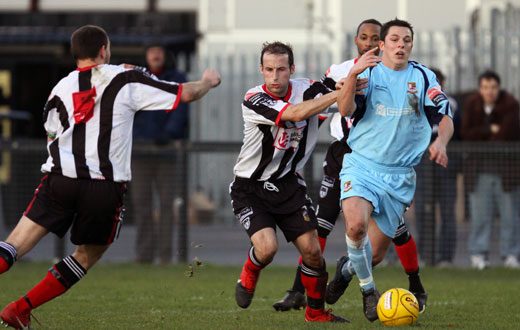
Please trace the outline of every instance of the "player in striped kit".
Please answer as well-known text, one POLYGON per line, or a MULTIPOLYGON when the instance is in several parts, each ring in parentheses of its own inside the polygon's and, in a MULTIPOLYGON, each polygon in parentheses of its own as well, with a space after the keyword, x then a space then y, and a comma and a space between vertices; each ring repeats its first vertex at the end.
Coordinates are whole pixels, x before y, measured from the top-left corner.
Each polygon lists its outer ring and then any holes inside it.
MULTIPOLYGON (((318 221, 318 236, 321 249, 325 249, 327 237, 333 229, 337 218, 341 210, 339 202, 340 194, 340 182, 339 178, 344 154, 352 152, 346 142, 352 123, 352 118, 343 117, 338 113, 333 113, 330 125, 331 135, 336 139, 328 148, 324 164, 324 173, 320 189, 320 194, 316 214, 318 221)), ((426 307, 427 296, 420 279, 416 244, 404 221, 402 217, 393 241, 398 256, 409 278, 409 290, 415 294, 420 303, 421 311, 426 307)), ((358 58, 371 49, 378 46, 380 38, 381 23, 374 19, 367 19, 359 24, 354 41, 358 50, 358 57, 330 67, 321 80, 330 90, 335 90, 337 82, 346 77, 358 58)), ((292 309, 299 309, 305 307, 306 303, 304 294, 305 290, 301 282, 301 257, 300 259, 292 289, 288 291, 284 298, 272 305, 276 310, 285 311, 292 309)), ((346 289, 349 283, 343 279, 339 270, 332 281, 326 295, 326 302, 333 305, 346 289)), ((344 264, 349 264, 350 260, 346 257, 340 257, 337 269, 341 270, 344 264)))
POLYGON ((48 233, 52 232, 61 237, 71 228, 71 240, 77 247, 74 253, 51 267, 44 279, 20 299, 8 305, 0 314, 3 323, 16 328, 29 328, 31 321, 30 316, 33 309, 64 293, 73 285, 78 282, 99 259, 117 237, 120 226, 125 183, 131 180, 130 163, 133 118, 137 111, 163 109, 174 110, 180 102, 190 102, 201 97, 220 83, 220 76, 215 70, 205 70, 201 80, 182 84, 162 81, 141 70, 122 66, 109 65, 110 55, 110 41, 105 31, 97 26, 87 25, 76 30, 71 36, 71 51, 77 63, 77 69, 64 78, 54 87, 44 108, 44 124, 48 137, 48 158, 41 169, 45 174, 35 192, 34 197, 15 228, 4 242, 0 242, 0 274, 6 272, 15 261, 27 253, 48 233))
POLYGON ((308 303, 304 320, 311 322, 349 322, 324 309, 324 298, 328 276, 317 238, 317 221, 312 203, 306 192, 305 180, 296 172, 304 166, 316 144, 320 120, 318 114, 336 101, 337 90, 320 97, 314 98, 327 90, 320 82, 314 82, 308 79, 289 79, 294 72, 294 61, 291 47, 279 42, 264 44, 260 57, 261 69, 266 84, 252 88, 246 93, 242 106, 244 121, 244 141, 234 170, 235 178, 230 187, 230 191, 233 209, 237 219, 243 226, 250 238, 252 245, 236 286, 236 301, 240 307, 247 308, 251 303, 261 270, 273 260, 278 248, 278 244, 275 229, 278 225, 284 234, 287 242, 293 242, 303 257, 301 277, 303 285, 307 291, 308 303))

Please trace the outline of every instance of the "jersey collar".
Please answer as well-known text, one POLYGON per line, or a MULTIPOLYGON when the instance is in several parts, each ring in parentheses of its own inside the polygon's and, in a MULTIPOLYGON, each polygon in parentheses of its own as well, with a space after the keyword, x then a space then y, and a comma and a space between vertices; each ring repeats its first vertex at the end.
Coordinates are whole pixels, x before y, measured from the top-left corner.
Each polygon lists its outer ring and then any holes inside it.
POLYGON ((287 93, 284 98, 280 98, 274 95, 267 89, 265 84, 262 85, 262 89, 268 94, 272 97, 277 100, 281 100, 285 102, 288 102, 289 98, 290 99, 292 91, 292 85, 289 81, 289 85, 287 93))
POLYGON ((98 66, 100 64, 96 64, 86 67, 78 68, 75 70, 80 71, 87 71, 93 68, 94 67, 98 66))

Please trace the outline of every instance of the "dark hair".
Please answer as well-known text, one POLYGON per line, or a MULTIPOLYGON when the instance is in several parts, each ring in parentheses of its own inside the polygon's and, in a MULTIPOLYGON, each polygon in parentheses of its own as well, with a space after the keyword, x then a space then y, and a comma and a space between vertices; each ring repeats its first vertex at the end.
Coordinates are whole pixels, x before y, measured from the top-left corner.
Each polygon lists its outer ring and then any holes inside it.
POLYGON ((290 44, 285 44, 281 42, 277 41, 271 43, 267 42, 263 43, 262 48, 260 59, 260 62, 262 66, 263 64, 263 57, 264 53, 275 54, 287 54, 289 58, 289 66, 292 67, 294 63, 294 57, 292 47, 290 44))
POLYGON ((481 82, 483 79, 490 80, 495 80, 499 86, 501 82, 500 79, 499 75, 494 71, 490 70, 487 70, 485 71, 479 75, 479 80, 478 78, 479 85, 480 87, 481 82))
POLYGON ((432 67, 430 69, 436 76, 437 80, 441 86, 442 87, 443 87, 446 77, 444 75, 439 69, 432 67))
POLYGON ((387 35, 390 28, 394 26, 403 27, 409 28, 411 32, 412 36, 412 40, 413 40, 414 34, 413 28, 411 24, 409 22, 395 18, 396 19, 394 19, 383 24, 381 31, 380 40, 384 41, 387 35))
POLYGON ((92 25, 85 25, 74 31, 71 37, 71 52, 75 60, 82 59, 94 59, 97 57, 102 46, 108 47, 109 40, 107 34, 104 29, 98 26, 92 25))
POLYGON ((378 20, 374 19, 366 19, 359 24, 357 28, 356 35, 358 35, 360 29, 363 24, 373 24, 379 26, 381 29, 382 25, 378 20))

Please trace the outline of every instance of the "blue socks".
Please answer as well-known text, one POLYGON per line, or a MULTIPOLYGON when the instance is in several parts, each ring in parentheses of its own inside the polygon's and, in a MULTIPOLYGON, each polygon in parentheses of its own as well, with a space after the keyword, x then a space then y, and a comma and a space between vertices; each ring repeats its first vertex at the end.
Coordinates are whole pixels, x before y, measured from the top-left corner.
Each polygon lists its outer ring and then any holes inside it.
POLYGON ((360 285, 363 291, 369 290, 375 288, 375 285, 372 274, 372 250, 368 235, 366 235, 361 241, 353 241, 346 237, 347 246, 350 260, 343 267, 341 272, 345 279, 348 280, 352 278, 352 275, 357 274, 360 282, 360 285))

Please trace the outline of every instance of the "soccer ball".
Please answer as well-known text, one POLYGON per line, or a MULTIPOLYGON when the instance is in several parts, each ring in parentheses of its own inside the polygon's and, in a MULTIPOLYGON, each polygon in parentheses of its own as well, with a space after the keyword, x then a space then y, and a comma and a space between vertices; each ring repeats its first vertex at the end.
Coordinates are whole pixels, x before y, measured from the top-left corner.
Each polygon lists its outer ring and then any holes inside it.
POLYGON ((385 292, 379 299, 377 307, 377 312, 379 319, 384 325, 391 326, 412 325, 417 319, 419 312, 419 304, 415 296, 407 290, 400 288, 394 288, 385 292))

